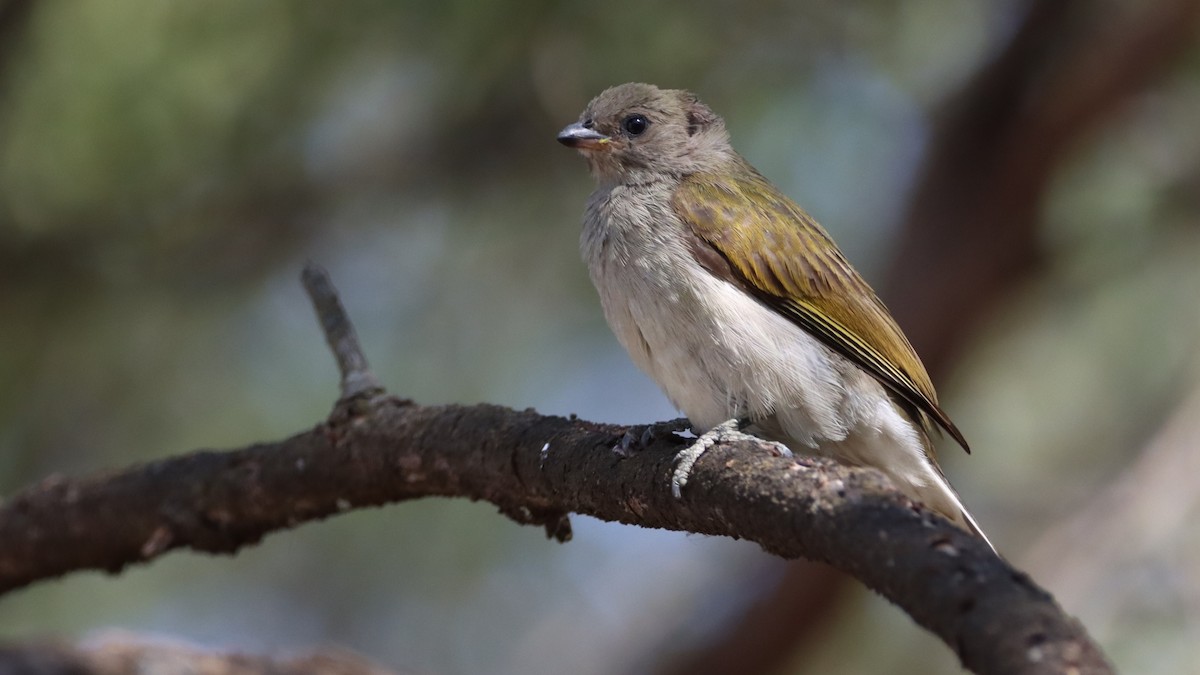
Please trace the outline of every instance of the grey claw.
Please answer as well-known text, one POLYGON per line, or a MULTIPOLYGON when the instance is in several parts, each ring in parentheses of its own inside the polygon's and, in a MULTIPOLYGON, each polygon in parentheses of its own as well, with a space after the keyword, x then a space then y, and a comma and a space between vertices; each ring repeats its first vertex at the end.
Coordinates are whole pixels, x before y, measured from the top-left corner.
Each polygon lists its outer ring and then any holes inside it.
POLYGON ((655 434, 652 426, 647 426, 642 433, 639 439, 642 448, 649 446, 655 440, 655 434))
POLYGON ((619 443, 612 448, 612 452, 620 457, 625 458, 629 457, 631 454, 631 448, 634 442, 631 432, 626 432, 619 443))
POLYGON ((677 463, 672 475, 671 483, 673 496, 679 500, 682 496, 682 490, 686 485, 689 479, 690 473, 697 460, 714 444, 722 438, 738 428, 739 424, 738 420, 730 420, 712 428, 699 436, 695 442, 682 450, 677 455, 677 463))
POLYGON ((711 446, 723 440, 732 440, 740 438, 748 439, 765 446, 774 454, 781 457, 790 458, 794 456, 791 450, 784 444, 766 440, 747 434, 742 431, 748 424, 748 420, 731 419, 714 427, 698 437, 696 441, 679 452, 676 457, 677 463, 672 475, 671 486, 673 496, 677 499, 682 498, 682 490, 688 482, 690 473, 696 462, 711 446))
POLYGON ((613 448, 613 452, 619 456, 625 458, 629 457, 635 451, 647 447, 654 439, 654 433, 652 427, 647 426, 639 435, 635 436, 632 429, 626 432, 619 443, 613 448))
POLYGON ((686 485, 689 479, 690 473, 695 463, 704 452, 708 449, 707 445, 700 447, 700 443, 698 442, 680 452, 677 456, 677 463, 672 475, 671 486, 673 498, 682 499, 682 490, 686 485))

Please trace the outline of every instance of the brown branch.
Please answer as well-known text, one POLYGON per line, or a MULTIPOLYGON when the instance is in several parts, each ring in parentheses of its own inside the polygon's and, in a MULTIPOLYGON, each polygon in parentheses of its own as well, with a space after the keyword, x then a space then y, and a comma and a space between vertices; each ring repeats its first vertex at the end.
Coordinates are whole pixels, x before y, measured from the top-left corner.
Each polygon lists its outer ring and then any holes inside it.
POLYGON ((7 590, 75 569, 103 569, 113 572, 180 547, 229 554, 271 532, 352 509, 429 496, 451 496, 490 501, 521 523, 542 523, 545 515, 571 511, 640 526, 747 538, 778 555, 822 560, 840 566, 899 605, 958 650, 965 663, 979 672, 1060 672, 1041 667, 1071 663, 1103 673, 1103 658, 1076 623, 1063 615, 1049 595, 989 551, 982 542, 898 496, 882 474, 809 457, 797 462, 745 447, 715 447, 698 462, 683 500, 672 499, 669 488, 673 457, 678 448, 667 424, 653 427, 659 439, 626 459, 610 450, 629 429, 486 405, 426 407, 378 396, 340 409, 330 421, 283 441, 224 452, 201 452, 147 464, 119 473, 82 479, 52 478, 17 495, 0 509, 0 589, 7 590), (1029 663, 1030 649, 1041 654, 1041 663, 1029 663))
POLYGON ((224 452, 200 452, 138 466, 122 472, 80 479, 53 478, 23 491, 0 508, 0 591, 81 569, 119 570, 178 548, 226 554, 259 541, 267 533, 348 510, 430 496, 462 497, 490 501, 519 522, 540 524, 566 510, 628 524, 750 539, 776 555, 823 560, 847 571, 899 605, 958 651, 965 664, 979 672, 1059 672, 1072 663, 1087 672, 1107 672, 1102 656, 1080 627, 1028 578, 991 553, 985 544, 899 496, 881 473, 814 458, 787 460, 751 447, 717 446, 698 461, 683 500, 672 499, 669 488, 674 454, 679 448, 667 424, 652 427, 658 439, 625 459, 610 450, 629 429, 486 405, 425 407, 383 396, 341 406, 330 421, 285 440, 224 452))
POLYGON ((880 472, 813 458, 789 460, 743 445, 715 446, 696 465, 683 499, 672 498, 669 487, 674 457, 682 441, 670 432, 682 427, 678 422, 653 425, 649 432, 486 405, 425 407, 380 394, 341 400, 328 421, 285 440, 223 452, 203 451, 84 479, 50 478, 17 494, 0 508, 0 593, 77 570, 102 569, 113 573, 178 548, 230 554, 272 532, 353 509, 434 495, 490 501, 517 522, 544 525, 562 540, 564 512, 576 512, 627 524, 749 539, 778 556, 826 561, 846 571, 897 604, 954 649, 967 667, 981 673, 1110 673, 1103 656, 1076 621, 1065 615, 1046 592, 990 551, 985 544, 902 497, 880 472), (629 432, 651 440, 631 456, 611 450, 629 432))

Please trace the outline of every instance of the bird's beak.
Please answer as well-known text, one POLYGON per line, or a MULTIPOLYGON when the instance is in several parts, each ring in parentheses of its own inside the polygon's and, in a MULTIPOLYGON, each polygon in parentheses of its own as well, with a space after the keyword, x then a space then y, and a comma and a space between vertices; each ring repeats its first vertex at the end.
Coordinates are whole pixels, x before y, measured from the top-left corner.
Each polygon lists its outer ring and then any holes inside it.
POLYGON ((557 140, 565 146, 583 150, 597 150, 605 147, 610 142, 611 138, 577 122, 567 126, 558 133, 557 140))

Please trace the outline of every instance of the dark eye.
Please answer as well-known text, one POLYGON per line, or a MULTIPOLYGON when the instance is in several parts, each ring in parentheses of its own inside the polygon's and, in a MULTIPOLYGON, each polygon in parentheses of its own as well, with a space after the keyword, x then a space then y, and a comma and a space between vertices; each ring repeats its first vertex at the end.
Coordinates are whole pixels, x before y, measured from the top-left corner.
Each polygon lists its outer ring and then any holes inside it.
POLYGON ((645 132, 651 122, 643 115, 636 114, 626 117, 622 122, 622 128, 631 136, 638 136, 645 132))

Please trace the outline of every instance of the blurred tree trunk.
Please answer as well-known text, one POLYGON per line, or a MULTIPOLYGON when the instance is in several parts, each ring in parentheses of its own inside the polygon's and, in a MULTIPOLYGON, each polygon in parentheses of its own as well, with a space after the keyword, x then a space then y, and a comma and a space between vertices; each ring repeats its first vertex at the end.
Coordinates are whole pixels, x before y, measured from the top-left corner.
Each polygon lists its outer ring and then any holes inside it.
POLYGON ((6 59, 11 58, 14 48, 25 28, 34 5, 33 0, 6 0, 0 3, 0 77, 7 66, 6 59))

